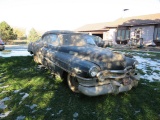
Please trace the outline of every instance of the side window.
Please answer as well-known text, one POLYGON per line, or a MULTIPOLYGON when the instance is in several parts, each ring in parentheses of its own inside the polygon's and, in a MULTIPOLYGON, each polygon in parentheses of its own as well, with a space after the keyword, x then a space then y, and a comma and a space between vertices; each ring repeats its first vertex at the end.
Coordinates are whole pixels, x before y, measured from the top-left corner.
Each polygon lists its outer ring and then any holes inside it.
POLYGON ((157 40, 160 40, 160 28, 158 28, 157 35, 157 40))
POLYGON ((130 30, 128 29, 121 29, 117 31, 117 40, 126 40, 130 39, 130 30))
POLYGON ((126 31, 125 39, 127 39, 125 40, 130 39, 130 30, 126 30, 126 31))
POLYGON ((160 27, 155 27, 154 36, 154 40, 160 40, 160 27))
POLYGON ((118 30, 117 36, 117 40, 121 40, 121 30, 118 30))
POLYGON ((122 30, 121 37, 122 35, 122 40, 126 39, 125 38, 125 30, 122 30))
POLYGON ((59 37, 60 41, 62 45, 69 45, 73 44, 73 42, 71 38, 71 35, 62 35, 60 36, 59 37))
POLYGON ((47 35, 43 37, 43 42, 49 43, 50 39, 49 35, 47 35))
POLYGON ((154 40, 157 40, 157 34, 158 28, 155 28, 154 35, 154 40))
POLYGON ((58 36, 54 34, 50 34, 50 44, 55 45, 55 46, 59 45, 59 43, 58 36))

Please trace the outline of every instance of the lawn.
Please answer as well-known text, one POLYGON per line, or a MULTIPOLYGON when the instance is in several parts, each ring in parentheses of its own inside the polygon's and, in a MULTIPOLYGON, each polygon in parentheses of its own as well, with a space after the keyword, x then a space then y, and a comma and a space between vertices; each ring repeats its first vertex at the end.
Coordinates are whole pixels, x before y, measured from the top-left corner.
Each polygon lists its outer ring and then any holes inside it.
MULTIPOLYGON (((47 120, 95 120, 143 120, 156 120, 160 119, 160 82, 151 82, 145 79, 141 79, 137 87, 128 92, 115 95, 111 94, 100 96, 94 97, 90 97, 80 94, 76 94, 70 91, 66 83, 58 77, 53 77, 49 70, 42 69, 42 70, 37 69, 38 65, 34 63, 34 62, 31 56, 26 57, 18 57, 4 58, 0 58, 0 113, 1 119, 8 120, 22 119, 29 120, 33 119, 40 120, 44 119, 47 120)), ((156 58, 158 56, 156 55, 152 59, 156 58)), ((138 70, 142 73, 143 71, 138 70)))

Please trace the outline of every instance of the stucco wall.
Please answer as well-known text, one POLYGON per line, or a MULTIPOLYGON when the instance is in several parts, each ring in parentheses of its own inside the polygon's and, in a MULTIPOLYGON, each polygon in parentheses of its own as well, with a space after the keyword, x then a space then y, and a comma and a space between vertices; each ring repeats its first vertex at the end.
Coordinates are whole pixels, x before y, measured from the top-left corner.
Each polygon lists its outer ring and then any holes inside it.
POLYGON ((116 31, 118 30, 114 29, 110 29, 109 31, 105 32, 103 32, 103 40, 110 40, 111 41, 112 39, 114 45, 115 44, 116 44, 115 40, 116 36, 116 31))
POLYGON ((131 27, 130 32, 130 38, 134 38, 134 35, 135 29, 141 28, 142 30, 142 34, 141 35, 143 36, 141 36, 143 39, 144 45, 155 45, 153 41, 154 27, 155 26, 138 26, 136 27, 131 27))

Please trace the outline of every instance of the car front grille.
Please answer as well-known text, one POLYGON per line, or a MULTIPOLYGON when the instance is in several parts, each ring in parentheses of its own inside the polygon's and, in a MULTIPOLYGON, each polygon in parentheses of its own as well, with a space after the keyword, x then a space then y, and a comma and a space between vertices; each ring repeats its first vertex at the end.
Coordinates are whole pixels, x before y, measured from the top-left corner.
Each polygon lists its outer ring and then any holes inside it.
POLYGON ((134 76, 135 72, 135 68, 134 70, 133 67, 129 66, 127 67, 123 70, 106 70, 102 71, 97 74, 97 77, 100 82, 104 82, 102 81, 106 80, 110 79, 109 80, 113 79, 114 80, 118 80, 133 76, 134 76))

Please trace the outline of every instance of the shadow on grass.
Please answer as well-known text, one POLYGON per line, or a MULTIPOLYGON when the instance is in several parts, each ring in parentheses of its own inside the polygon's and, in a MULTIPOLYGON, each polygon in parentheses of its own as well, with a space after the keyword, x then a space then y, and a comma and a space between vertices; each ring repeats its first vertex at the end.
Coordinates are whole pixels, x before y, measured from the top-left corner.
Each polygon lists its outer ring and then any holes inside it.
POLYGON ((19 116, 25 116, 26 119, 41 119, 50 120, 54 119, 59 120, 64 120, 77 119, 82 120, 86 119, 99 120, 127 119, 143 119, 147 120, 154 119, 160 119, 160 108, 160 83, 151 83, 141 80, 139 86, 126 93, 116 95, 112 95, 112 94, 94 97, 90 97, 80 94, 76 94, 70 91, 68 87, 65 82, 61 82, 63 81, 57 77, 52 79, 50 72, 47 70, 36 70, 37 66, 33 61, 32 57, 14 57, 10 58, 0 58, 0 64, 1 62, 0 71, 4 75, 0 80, 4 85, 9 85, 9 88, 0 89, 0 91, 8 91, 5 93, 1 94, 0 99, 2 99, 5 97, 9 97, 12 99, 4 103, 9 106, 4 110, 0 110, 2 113, 10 110, 12 111, 7 117, 3 118, 7 120, 11 119, 15 119, 19 116), (22 100, 22 99, 26 92, 29 96, 22 100), (17 93, 14 93, 15 90, 21 90, 17 93), (36 107, 32 108, 30 106, 34 105, 35 103, 36 107))

